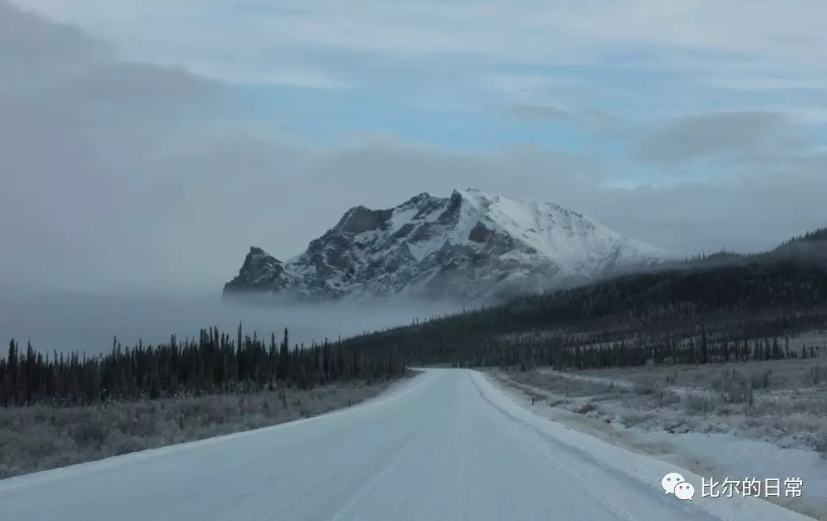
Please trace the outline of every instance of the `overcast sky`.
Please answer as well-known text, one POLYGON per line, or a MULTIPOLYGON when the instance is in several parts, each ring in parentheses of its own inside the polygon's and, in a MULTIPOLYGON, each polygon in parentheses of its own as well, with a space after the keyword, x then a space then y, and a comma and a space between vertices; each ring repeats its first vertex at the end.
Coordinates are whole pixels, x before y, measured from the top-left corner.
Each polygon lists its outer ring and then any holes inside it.
POLYGON ((301 251, 352 206, 391 207, 422 191, 448 196, 452 188, 476 187, 507 196, 555 202, 586 214, 616 230, 680 254, 721 249, 758 250, 827 222, 827 3, 822 0, 617 0, 454 0, 267 0, 0 0, 0 287, 57 287, 69 289, 216 289, 236 274, 251 243, 285 259, 301 251))

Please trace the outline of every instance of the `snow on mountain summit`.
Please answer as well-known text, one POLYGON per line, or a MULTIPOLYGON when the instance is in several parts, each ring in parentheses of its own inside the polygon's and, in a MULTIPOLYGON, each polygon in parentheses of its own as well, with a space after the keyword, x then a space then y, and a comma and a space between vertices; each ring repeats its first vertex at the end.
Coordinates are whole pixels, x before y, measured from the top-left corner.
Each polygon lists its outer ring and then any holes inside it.
POLYGON ((520 201, 469 188, 455 191, 447 198, 422 193, 391 209, 373 210, 360 206, 349 209, 335 226, 309 244, 305 252, 282 263, 255 247, 251 249, 237 277, 225 285, 225 293, 245 291, 285 293, 303 297, 331 298, 401 294, 470 300, 523 293, 591 279, 617 270, 654 264, 667 259, 668 253, 653 246, 625 237, 582 215, 552 203, 520 201))
POLYGON ((584 216, 553 203, 525 202, 492 195, 474 188, 459 192, 480 215, 478 221, 500 229, 539 253, 562 264, 574 272, 580 271, 582 266, 593 264, 599 268, 602 261, 610 260, 624 264, 635 264, 648 259, 657 260, 667 257, 667 252, 642 242, 627 238, 584 216), (622 254, 613 258, 612 253, 622 254))

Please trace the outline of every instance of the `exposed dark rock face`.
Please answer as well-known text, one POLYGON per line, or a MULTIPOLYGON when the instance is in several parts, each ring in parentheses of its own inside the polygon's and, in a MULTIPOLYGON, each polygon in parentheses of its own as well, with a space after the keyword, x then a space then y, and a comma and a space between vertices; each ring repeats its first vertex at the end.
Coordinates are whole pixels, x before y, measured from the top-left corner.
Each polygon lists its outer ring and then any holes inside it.
POLYGON ((256 247, 251 248, 237 277, 225 285, 225 294, 250 291, 285 294, 300 298, 331 299, 353 296, 411 295, 470 300, 525 293, 602 275, 616 268, 659 263, 666 255, 661 250, 621 236, 581 215, 553 204, 516 201, 469 189, 454 192, 447 199, 423 193, 392 209, 373 210, 360 206, 348 210, 334 227, 310 243, 305 252, 283 263, 256 247))
POLYGON ((482 222, 478 222, 476 226, 472 229, 469 235, 468 239, 473 242, 478 243, 484 243, 488 235, 488 230, 482 222))
POLYGON ((246 292, 279 291, 285 287, 286 281, 283 276, 284 266, 282 262, 268 254, 258 247, 252 246, 244 261, 238 276, 224 286, 224 292, 246 292))

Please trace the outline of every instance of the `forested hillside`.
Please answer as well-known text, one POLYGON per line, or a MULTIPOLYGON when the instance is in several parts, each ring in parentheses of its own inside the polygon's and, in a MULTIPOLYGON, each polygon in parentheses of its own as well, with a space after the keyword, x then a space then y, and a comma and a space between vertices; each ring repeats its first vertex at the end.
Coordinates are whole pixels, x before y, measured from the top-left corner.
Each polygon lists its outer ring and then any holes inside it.
POLYGON ((827 328, 827 269, 809 263, 774 261, 658 272, 625 276, 584 287, 519 298, 503 305, 348 339, 344 345, 354 349, 391 349, 404 354, 408 363, 465 365, 506 365, 528 367, 541 363, 564 367, 592 367, 634 365, 646 363, 705 363, 713 361, 804 356, 810 353, 787 352, 779 339, 788 335, 827 328))

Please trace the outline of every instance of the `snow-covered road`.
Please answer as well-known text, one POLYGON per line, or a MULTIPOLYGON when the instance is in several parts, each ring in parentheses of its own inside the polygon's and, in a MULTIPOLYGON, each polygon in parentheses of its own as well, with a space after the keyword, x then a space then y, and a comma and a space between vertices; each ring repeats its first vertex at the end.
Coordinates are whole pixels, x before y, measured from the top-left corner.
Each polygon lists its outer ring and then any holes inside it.
MULTIPOLYGON (((102 461, 0 481, 0 521, 430 521, 586 521, 632 520, 647 521, 802 521, 810 519, 754 498, 716 499, 695 497, 693 502, 683 502, 660 490, 660 477, 677 469, 658 461, 624 451, 531 414, 506 397, 481 374, 472 370, 428 370, 392 393, 353 409, 251 432, 123 456, 102 461)), ((682 472, 700 493, 700 476, 682 472)))

